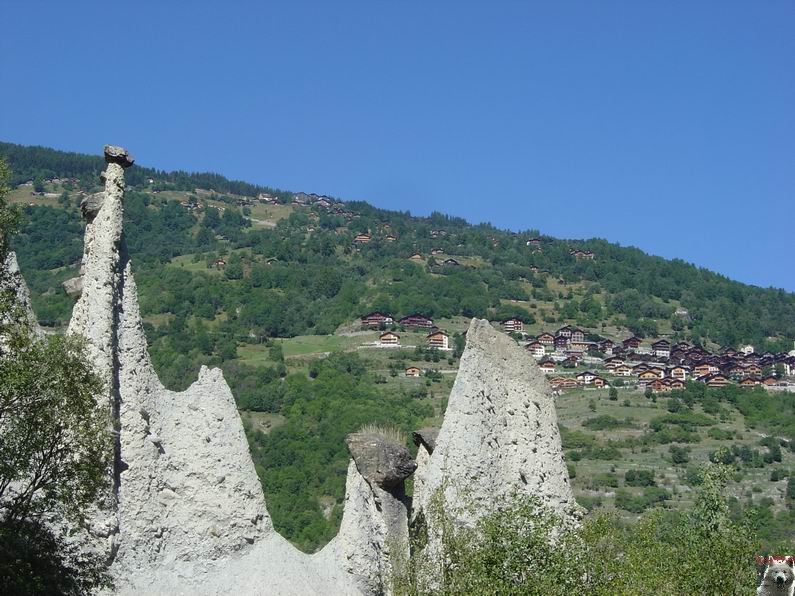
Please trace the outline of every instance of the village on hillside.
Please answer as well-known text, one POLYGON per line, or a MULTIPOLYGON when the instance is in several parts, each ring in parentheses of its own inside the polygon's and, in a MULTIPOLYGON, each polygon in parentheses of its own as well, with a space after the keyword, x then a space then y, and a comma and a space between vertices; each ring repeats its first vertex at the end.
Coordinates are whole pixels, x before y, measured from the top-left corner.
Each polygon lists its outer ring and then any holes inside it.
MULTIPOLYGON (((499 322, 500 329, 516 338, 545 374, 556 391, 581 387, 604 388, 609 386, 640 387, 657 394, 685 388, 687 380, 697 381, 714 388, 734 384, 743 387, 763 386, 767 388, 788 389, 792 384, 785 377, 795 376, 795 351, 756 353, 752 345, 744 345, 736 349, 727 347, 715 352, 685 341, 675 343, 665 338, 642 339, 634 335, 622 340, 598 338, 577 327, 565 325, 553 332, 543 332, 533 337, 525 333, 523 321, 517 317, 499 322)), ((361 328, 382 330, 375 345, 387 348, 401 348, 400 328, 426 332, 426 348, 447 351, 451 349, 449 334, 436 326, 431 318, 415 313, 396 320, 391 315, 380 312, 372 312, 360 317, 361 328)), ((405 376, 420 376, 421 372, 417 367, 408 367, 405 376)))

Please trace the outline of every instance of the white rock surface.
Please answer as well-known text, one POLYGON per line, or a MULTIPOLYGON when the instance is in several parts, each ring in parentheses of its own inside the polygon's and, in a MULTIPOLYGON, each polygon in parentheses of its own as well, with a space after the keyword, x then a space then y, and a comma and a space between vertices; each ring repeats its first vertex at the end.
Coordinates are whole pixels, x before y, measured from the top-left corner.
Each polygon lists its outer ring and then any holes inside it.
MULTIPOLYGON (((306 556, 274 531, 231 392, 220 370, 202 368, 197 381, 181 394, 164 389, 150 361, 122 227, 124 182, 123 169, 133 162, 122 148, 106 147, 105 193, 88 211, 82 274, 83 289, 74 309, 68 332, 84 336, 89 342, 89 355, 107 387, 102 400, 118 424, 112 487, 89 520, 86 545, 107 555, 119 594, 254 594, 305 595, 390 594, 390 577, 408 557, 408 504, 401 481, 411 466, 392 449, 373 454, 370 449, 349 464, 343 518, 339 535, 320 552, 306 556), (394 470, 383 466, 397 462, 394 470)), ((561 514, 576 507, 563 460, 551 390, 536 365, 509 337, 495 331, 486 321, 473 320, 445 419, 435 442, 420 446, 414 506, 425 507, 435 490, 442 487, 449 503, 475 506, 475 510, 454 509, 462 522, 471 523, 492 509, 500 497, 517 489, 538 496, 561 514)))
POLYGON ((124 241, 122 226, 124 179, 117 155, 124 149, 116 148, 105 173, 105 192, 86 228, 82 293, 75 306, 68 331, 88 338, 90 356, 107 386, 104 402, 119 422, 112 490, 92 517, 89 527, 92 546, 108 555, 119 594, 369 594, 383 593, 382 579, 389 568, 387 540, 390 526, 384 516, 400 513, 379 487, 371 488, 351 462, 347 486, 346 509, 340 535, 316 555, 302 554, 274 531, 231 391, 219 370, 202 368, 197 381, 181 394, 163 388, 151 364, 139 310, 136 287, 124 241))
POLYGON ((460 523, 473 524, 483 515, 494 510, 499 501, 515 492, 523 492, 537 497, 559 514, 565 515, 578 509, 572 493, 562 451, 553 396, 549 385, 534 361, 508 336, 495 330, 488 321, 473 319, 467 334, 467 342, 445 416, 432 453, 422 455, 415 488, 414 507, 423 511, 437 488, 443 490, 446 503, 454 505, 455 517, 460 523))
POLYGON ((40 329, 37 323, 31 304, 30 295, 29 290, 20 271, 15 253, 12 251, 7 254, 6 261, 0 264, 0 292, 10 291, 17 306, 22 309, 22 315, 26 320, 34 334, 40 335, 40 329))

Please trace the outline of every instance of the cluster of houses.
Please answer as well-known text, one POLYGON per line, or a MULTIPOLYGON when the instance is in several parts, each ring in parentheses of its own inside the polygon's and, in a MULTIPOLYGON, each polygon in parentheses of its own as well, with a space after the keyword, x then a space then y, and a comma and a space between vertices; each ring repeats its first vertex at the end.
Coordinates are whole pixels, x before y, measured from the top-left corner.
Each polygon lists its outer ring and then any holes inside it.
MULTIPOLYGON (((437 349, 441 351, 450 351, 449 335, 434 324, 433 320, 419 313, 414 313, 398 320, 397 325, 406 329, 412 329, 426 332, 426 347, 433 349, 437 349)), ((362 316, 360 320, 362 328, 383 330, 396 324, 395 319, 390 315, 376 311, 362 316)), ((401 347, 400 335, 397 331, 385 330, 379 336, 377 345, 381 347, 401 347)))
MULTIPOLYGON (((688 380, 700 381, 711 387, 720 387, 733 383, 746 387, 758 385, 778 385, 782 380, 771 372, 779 367, 785 375, 795 375, 795 352, 757 354, 752 346, 744 346, 738 350, 727 348, 715 353, 687 342, 674 343, 664 338, 653 340, 647 345, 640 338, 633 336, 619 342, 602 338, 594 341, 581 329, 567 325, 552 333, 544 332, 526 342, 525 349, 539 361, 539 366, 544 373, 554 376, 560 367, 570 369, 584 365, 603 370, 602 376, 589 370, 572 376, 555 376, 549 380, 555 388, 569 388, 579 386, 603 387, 609 384, 605 376, 631 379, 655 392, 663 392, 683 388, 688 380)), ((519 319, 509 319, 501 323, 505 332, 521 332, 523 327, 519 319)))

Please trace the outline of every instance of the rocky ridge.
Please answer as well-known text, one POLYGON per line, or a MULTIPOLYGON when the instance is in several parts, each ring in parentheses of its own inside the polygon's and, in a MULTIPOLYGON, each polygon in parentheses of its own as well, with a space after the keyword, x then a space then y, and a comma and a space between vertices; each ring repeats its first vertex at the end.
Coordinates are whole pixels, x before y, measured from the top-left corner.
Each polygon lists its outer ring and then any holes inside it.
POLYGON ((354 433, 347 441, 352 457, 348 470, 344 512, 339 535, 315 555, 302 554, 274 531, 231 392, 220 370, 203 368, 194 384, 181 394, 164 389, 154 370, 147 349, 132 269, 123 234, 124 169, 134 162, 123 148, 106 146, 105 192, 83 207, 87 222, 80 293, 68 331, 88 339, 90 358, 107 385, 102 401, 117 422, 115 458, 111 468, 112 488, 99 504, 88 525, 87 544, 107 557, 118 593, 253 594, 390 594, 390 576, 409 555, 408 525, 412 510, 403 482, 415 469, 415 509, 421 512, 438 489, 453 503, 474 502, 480 516, 494 507, 496 497, 519 489, 538 495, 558 511, 568 510, 574 505, 563 460, 551 393, 536 366, 510 339, 492 329, 486 321, 473 321, 444 422, 436 437, 433 430, 418 431, 419 453, 415 463, 404 447, 375 432, 354 433))

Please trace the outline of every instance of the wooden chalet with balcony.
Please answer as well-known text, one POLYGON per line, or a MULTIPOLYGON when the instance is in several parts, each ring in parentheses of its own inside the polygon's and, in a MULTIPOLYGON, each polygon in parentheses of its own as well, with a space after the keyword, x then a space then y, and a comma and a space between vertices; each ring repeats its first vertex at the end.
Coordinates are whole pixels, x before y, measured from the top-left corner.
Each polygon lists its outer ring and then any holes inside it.
POLYGON ((361 324, 363 327, 374 328, 378 328, 384 325, 391 325, 394 321, 392 316, 377 311, 361 316, 361 324))
POLYGON ((449 350, 449 338, 448 334, 440 330, 429 334, 426 338, 429 349, 430 348, 442 350, 449 350))
POLYGON ((547 361, 540 362, 538 366, 541 371, 545 374, 553 374, 556 372, 556 368, 554 362, 550 360, 545 360, 547 361))
POLYGON ((671 349, 671 345, 669 341, 664 339, 662 339, 652 343, 651 346, 652 353, 656 356, 666 359, 670 357, 671 349))
POLYGON ((544 332, 539 335, 535 340, 542 344, 546 347, 554 347, 555 343, 555 336, 548 332, 544 332))
POLYGON ((541 343, 537 341, 533 341, 525 346, 525 348, 534 358, 539 359, 544 357, 546 353, 546 349, 541 343))
POLYGON ((394 332, 388 331, 379 335, 379 345, 383 347, 400 347, 400 336, 394 332))
POLYGON ((414 313, 399 319, 398 324, 406 328, 425 329, 432 329, 434 326, 433 320, 419 313, 414 313))
POLYGON ((516 318, 510 318, 505 320, 501 323, 503 331, 508 332, 523 332, 523 320, 516 318))
POLYGON ((622 341, 622 346, 627 350, 636 350, 641 346, 641 341, 637 336, 633 336, 622 341))

